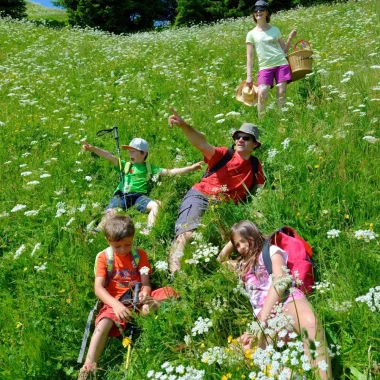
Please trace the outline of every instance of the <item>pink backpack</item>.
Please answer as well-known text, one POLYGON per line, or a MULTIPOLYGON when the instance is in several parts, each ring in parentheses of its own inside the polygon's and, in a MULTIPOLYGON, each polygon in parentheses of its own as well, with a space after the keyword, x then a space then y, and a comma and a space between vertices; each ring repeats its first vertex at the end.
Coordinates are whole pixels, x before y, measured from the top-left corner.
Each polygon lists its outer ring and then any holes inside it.
POLYGON ((284 226, 268 237, 264 243, 262 251, 264 264, 269 274, 272 274, 272 264, 269 251, 270 245, 275 245, 287 252, 288 256, 287 266, 294 277, 294 272, 298 271, 298 279, 304 283, 298 287, 306 294, 312 292, 312 287, 314 284, 314 280, 313 265, 311 257, 312 257, 312 248, 306 241, 297 234, 295 230, 290 227, 284 226))

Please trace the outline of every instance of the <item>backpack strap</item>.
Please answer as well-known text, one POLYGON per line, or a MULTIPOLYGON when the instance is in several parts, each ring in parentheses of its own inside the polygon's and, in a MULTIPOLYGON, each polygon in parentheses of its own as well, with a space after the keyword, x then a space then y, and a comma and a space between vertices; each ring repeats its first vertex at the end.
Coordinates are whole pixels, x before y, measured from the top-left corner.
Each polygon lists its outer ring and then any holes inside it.
POLYGON ((203 178, 206 178, 210 176, 226 165, 232 158, 234 154, 235 151, 233 149, 229 148, 225 154, 215 165, 210 168, 208 168, 205 172, 203 176, 203 178))
POLYGON ((253 156, 250 156, 250 160, 249 158, 252 168, 253 179, 252 184, 250 190, 252 190, 255 185, 256 185, 255 180, 256 175, 258 172, 259 161, 257 157, 253 156))
MULTIPOLYGON (((106 256, 106 266, 107 272, 104 286, 105 288, 107 287, 111 277, 114 265, 114 257, 113 252, 111 247, 109 247, 105 250, 106 256)), ((99 255, 105 251, 101 251, 103 252, 98 253, 95 260, 94 270, 94 274, 96 275, 97 263, 99 255)))
POLYGON ((130 162, 126 162, 124 168, 124 173, 126 176, 129 172, 132 165, 132 163, 130 162))
POLYGON ((265 241, 263 245, 262 251, 263 261, 266 269, 270 276, 272 273, 272 263, 270 255, 270 247, 272 239, 275 235, 278 232, 276 231, 268 237, 265 241))
POLYGON ((147 162, 144 164, 146 164, 147 174, 147 181, 150 181, 152 178, 152 167, 151 163, 147 162))
POLYGON ((133 264, 134 268, 138 268, 140 260, 140 257, 138 252, 136 248, 134 247, 133 246, 131 251, 132 261, 132 266, 133 264))

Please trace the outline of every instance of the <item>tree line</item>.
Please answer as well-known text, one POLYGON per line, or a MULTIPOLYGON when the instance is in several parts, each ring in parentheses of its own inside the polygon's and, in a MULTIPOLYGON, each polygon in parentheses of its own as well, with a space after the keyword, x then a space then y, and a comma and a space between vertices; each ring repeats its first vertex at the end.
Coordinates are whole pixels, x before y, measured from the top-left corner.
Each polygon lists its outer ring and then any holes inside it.
MULTIPOLYGON (((159 25, 169 22, 176 27, 202 23, 208 23, 223 19, 240 17, 249 15, 256 0, 55 0, 53 3, 67 10, 70 25, 74 26, 91 27, 118 34, 147 30, 159 25)), ((0 0, 0 15, 7 15, 13 18, 21 18, 26 17, 26 5, 25 0, 0 0)), ((268 0, 272 11, 285 10, 299 5, 308 6, 316 4, 333 2, 333 0, 268 0)))

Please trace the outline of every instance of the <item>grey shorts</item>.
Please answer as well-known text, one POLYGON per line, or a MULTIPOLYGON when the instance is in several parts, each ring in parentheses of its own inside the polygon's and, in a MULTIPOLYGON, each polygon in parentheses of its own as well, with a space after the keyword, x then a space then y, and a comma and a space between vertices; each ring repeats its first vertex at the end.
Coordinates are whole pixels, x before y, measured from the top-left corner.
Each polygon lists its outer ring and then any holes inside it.
POLYGON ((211 199, 205 195, 194 189, 190 189, 187 193, 183 199, 181 204, 179 208, 179 213, 178 218, 175 224, 175 237, 185 232, 195 230, 200 223, 203 215, 209 206, 209 205, 218 202, 211 199))

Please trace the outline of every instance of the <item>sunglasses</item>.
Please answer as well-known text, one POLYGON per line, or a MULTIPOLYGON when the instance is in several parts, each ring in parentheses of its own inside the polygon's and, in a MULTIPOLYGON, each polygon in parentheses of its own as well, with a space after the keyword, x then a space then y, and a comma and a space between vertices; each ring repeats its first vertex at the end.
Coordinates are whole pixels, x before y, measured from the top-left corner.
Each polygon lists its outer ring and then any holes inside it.
POLYGON ((251 137, 252 136, 241 135, 237 134, 234 138, 236 140, 240 140, 241 138, 245 141, 250 141, 251 137))
POLYGON ((264 7, 256 7, 258 8, 254 8, 253 12, 255 13, 259 11, 264 11, 267 9, 264 7))

